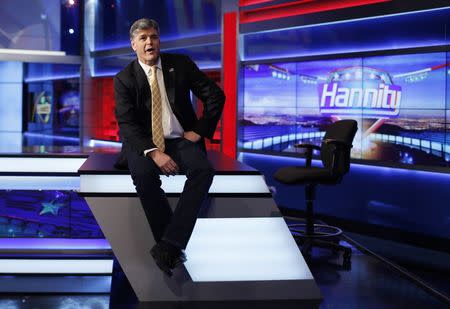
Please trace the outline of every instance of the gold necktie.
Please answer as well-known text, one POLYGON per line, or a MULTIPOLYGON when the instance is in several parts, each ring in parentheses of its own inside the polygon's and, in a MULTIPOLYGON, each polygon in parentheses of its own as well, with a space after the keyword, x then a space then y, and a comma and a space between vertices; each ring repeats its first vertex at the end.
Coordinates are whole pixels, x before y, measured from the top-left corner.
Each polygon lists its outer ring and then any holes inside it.
POLYGON ((151 107, 152 111, 152 139, 154 143, 158 149, 164 152, 165 148, 164 140, 164 136, 162 122, 162 101, 157 78, 157 68, 154 64, 151 68, 152 74, 150 78, 149 76, 150 81, 152 105, 151 107))

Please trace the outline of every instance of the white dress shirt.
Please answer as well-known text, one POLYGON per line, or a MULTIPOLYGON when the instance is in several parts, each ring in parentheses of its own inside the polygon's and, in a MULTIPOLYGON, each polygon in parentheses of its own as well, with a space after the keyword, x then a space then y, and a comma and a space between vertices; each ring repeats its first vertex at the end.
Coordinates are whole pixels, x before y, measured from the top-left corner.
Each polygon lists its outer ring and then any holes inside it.
MULTIPOLYGON (((166 91, 164 82, 164 78, 161 63, 161 57, 159 57, 156 66, 156 75, 161 96, 162 106, 162 122, 164 137, 168 139, 178 138, 184 136, 184 131, 175 115, 174 114, 169 103, 166 91)), ((150 79, 153 79, 151 67, 147 65, 139 60, 139 63, 147 76, 150 76, 150 79)), ((144 155, 151 151, 152 151, 158 148, 155 148, 144 150, 144 155)))

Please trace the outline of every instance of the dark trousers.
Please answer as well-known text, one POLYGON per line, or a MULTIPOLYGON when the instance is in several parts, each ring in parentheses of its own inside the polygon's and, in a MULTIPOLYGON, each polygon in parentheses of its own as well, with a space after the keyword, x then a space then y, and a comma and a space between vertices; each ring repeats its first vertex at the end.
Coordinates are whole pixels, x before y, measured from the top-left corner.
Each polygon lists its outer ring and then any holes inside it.
POLYGON ((183 138, 178 138, 174 139, 165 139, 166 148, 165 153, 169 155, 177 164, 180 170, 180 174, 185 174, 187 178, 179 200, 174 211, 172 211, 164 192, 161 188, 161 182, 160 177, 167 177, 159 174, 162 173, 152 159, 131 152, 127 153, 129 169, 137 192, 148 220, 156 242, 163 240, 167 241, 183 249, 185 249, 193 230, 199 211, 211 185, 214 174, 214 170, 207 159, 206 154, 199 145, 183 138))

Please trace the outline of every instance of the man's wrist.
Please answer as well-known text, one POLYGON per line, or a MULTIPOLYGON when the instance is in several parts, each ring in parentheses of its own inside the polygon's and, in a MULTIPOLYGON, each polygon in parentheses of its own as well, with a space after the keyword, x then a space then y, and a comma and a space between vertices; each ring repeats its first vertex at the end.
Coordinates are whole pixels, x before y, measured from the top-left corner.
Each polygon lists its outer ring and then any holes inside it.
POLYGON ((150 157, 150 156, 149 154, 154 151, 158 149, 159 148, 153 148, 149 149, 144 150, 144 152, 143 152, 145 157, 150 157))

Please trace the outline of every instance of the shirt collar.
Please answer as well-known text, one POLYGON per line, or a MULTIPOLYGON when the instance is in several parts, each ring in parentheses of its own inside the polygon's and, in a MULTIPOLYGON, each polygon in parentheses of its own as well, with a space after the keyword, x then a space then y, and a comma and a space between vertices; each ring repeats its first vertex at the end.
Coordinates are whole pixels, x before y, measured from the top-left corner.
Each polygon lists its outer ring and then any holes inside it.
MULTIPOLYGON (((147 76, 149 75, 151 70, 151 66, 148 65, 144 63, 139 60, 138 61, 139 63, 142 68, 147 76)), ((156 66, 158 69, 162 70, 161 61, 161 57, 159 56, 157 61, 156 66)))

